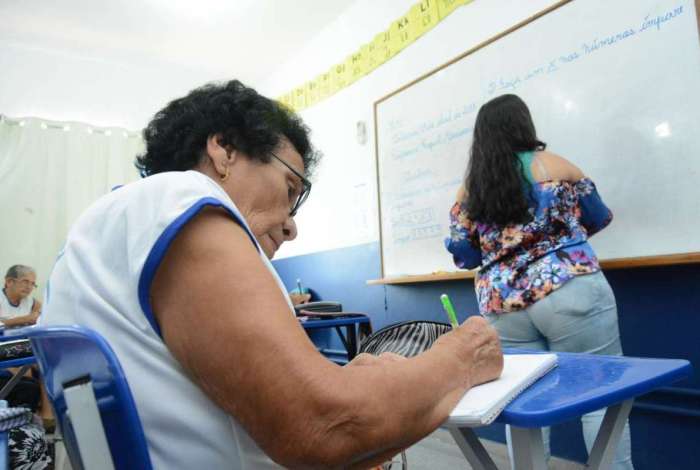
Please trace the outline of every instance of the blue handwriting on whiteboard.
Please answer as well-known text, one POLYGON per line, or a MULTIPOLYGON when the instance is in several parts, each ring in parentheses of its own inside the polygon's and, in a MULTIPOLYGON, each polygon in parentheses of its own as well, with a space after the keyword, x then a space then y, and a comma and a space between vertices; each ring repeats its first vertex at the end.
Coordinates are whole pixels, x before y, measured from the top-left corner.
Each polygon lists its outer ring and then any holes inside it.
POLYGON ((574 62, 603 48, 617 44, 645 31, 654 28, 658 32, 664 23, 668 22, 684 13, 684 6, 680 5, 662 15, 653 16, 649 14, 645 16, 639 28, 629 27, 619 32, 600 38, 596 37, 582 44, 580 50, 562 54, 555 58, 548 60, 545 64, 536 66, 528 72, 521 76, 501 77, 490 82, 486 88, 489 95, 499 92, 512 92, 523 84, 536 77, 557 72, 564 66, 574 62))
POLYGON ((657 30, 660 30, 663 23, 669 21, 675 17, 680 15, 684 12, 683 9, 683 5, 677 7, 673 10, 666 13, 665 15, 661 16, 660 15, 655 18, 649 19, 649 14, 645 17, 641 27, 640 26, 639 33, 651 27, 656 26, 657 30))
MULTIPOLYGON (((460 105, 444 112, 436 118, 418 123, 407 129, 402 129, 403 123, 399 124, 399 120, 391 120, 389 128, 392 133, 391 138, 392 144, 397 144, 420 137, 425 134, 435 132, 441 127, 460 119, 464 118, 477 110, 477 103, 473 102, 464 105, 460 105)), ((424 140, 424 145, 431 149, 434 145, 429 141, 424 140)), ((391 156, 397 158, 396 154, 391 156)))
POLYGON ((400 150, 396 149, 392 149, 392 158, 395 160, 399 160, 416 155, 420 150, 420 145, 406 149, 400 150))

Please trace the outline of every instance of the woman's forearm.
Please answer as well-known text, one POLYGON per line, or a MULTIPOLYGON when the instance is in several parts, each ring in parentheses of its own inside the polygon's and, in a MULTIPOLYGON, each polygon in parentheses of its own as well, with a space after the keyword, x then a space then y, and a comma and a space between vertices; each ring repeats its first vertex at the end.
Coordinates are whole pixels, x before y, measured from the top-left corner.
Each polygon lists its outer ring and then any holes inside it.
POLYGON ((36 319, 35 315, 30 313, 26 315, 16 317, 1 321, 7 327, 11 327, 24 325, 31 324, 35 323, 36 319))
POLYGON ((327 393, 334 393, 335 403, 326 407, 336 409, 335 415, 323 417, 314 435, 315 448, 324 454, 314 456, 314 460, 325 462, 329 468, 354 464, 362 461, 371 462, 415 443, 442 424, 461 397, 472 385, 494 378, 500 374, 502 359, 496 335, 474 332, 470 335, 451 334, 439 339, 431 350, 417 357, 401 362, 378 360, 374 363, 355 367, 347 366, 337 371, 340 376, 328 378, 333 384, 327 384, 327 393))
POLYGON ((336 376, 329 376, 323 387, 327 395, 317 397, 307 409, 309 419, 305 424, 304 445, 297 447, 299 454, 292 457, 291 461, 279 462, 288 467, 297 468, 320 465, 324 468, 343 468, 363 462, 371 463, 399 449, 409 446, 434 430, 447 416, 454 405, 468 388, 469 381, 464 379, 464 373, 450 361, 439 361, 436 354, 430 354, 434 357, 420 357, 411 359, 402 364, 379 362, 371 365, 347 366, 341 368, 336 376))

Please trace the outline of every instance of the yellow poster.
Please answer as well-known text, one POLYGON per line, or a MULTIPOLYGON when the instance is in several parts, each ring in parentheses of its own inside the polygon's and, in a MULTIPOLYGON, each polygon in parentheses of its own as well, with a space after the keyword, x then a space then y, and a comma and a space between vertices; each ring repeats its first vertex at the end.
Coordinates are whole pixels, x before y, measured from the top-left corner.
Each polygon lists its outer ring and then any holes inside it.
POLYGON ((332 89, 333 93, 343 88, 347 85, 347 63, 343 62, 332 67, 332 89))
POLYGON ((376 35, 373 42, 375 43, 374 55, 373 55, 377 63, 377 65, 381 65, 392 57, 392 51, 390 47, 390 32, 391 31, 387 30, 376 35))
POLYGON ((351 56, 348 56, 345 60, 345 87, 346 87, 353 83, 352 76, 352 61, 351 56))
POLYGON ((365 69, 366 65, 363 59, 363 54, 362 49, 360 51, 351 55, 348 60, 350 69, 349 72, 349 80, 351 84, 366 74, 365 69))
POLYGON ((410 12, 403 16, 396 21, 393 22, 390 28, 390 44, 394 55, 402 50, 415 40, 414 32, 411 27, 410 12))
POLYGON ((472 0, 420 0, 410 8, 407 14, 402 16, 392 23, 388 29, 376 35, 373 40, 361 47, 342 62, 333 66, 326 72, 281 96, 277 99, 295 110, 300 110, 313 105, 325 99, 371 72, 431 29, 460 6, 468 4, 472 0))
POLYGON ((327 98, 333 94, 332 87, 332 76, 331 71, 320 74, 317 78, 318 86, 319 90, 318 95, 320 100, 327 98))
POLYGON ((303 85, 293 90, 294 98, 293 108, 296 110, 300 110, 306 108, 306 91, 303 85))
POLYGON ((439 14, 436 0, 423 0, 411 8, 409 14, 411 17, 411 24, 414 31, 414 36, 416 39, 439 23, 439 14))
POLYGON ((471 0, 436 0, 438 5, 439 18, 441 20, 447 16, 451 13, 457 8, 469 2, 471 0))
POLYGON ((305 83, 306 93, 306 107, 312 106, 318 102, 318 89, 317 84, 315 80, 311 80, 305 83))
POLYGON ((362 61, 363 62, 362 69, 365 75, 369 73, 375 69, 378 65, 378 64, 374 55, 375 53, 376 44, 373 42, 365 44, 361 47, 362 61))

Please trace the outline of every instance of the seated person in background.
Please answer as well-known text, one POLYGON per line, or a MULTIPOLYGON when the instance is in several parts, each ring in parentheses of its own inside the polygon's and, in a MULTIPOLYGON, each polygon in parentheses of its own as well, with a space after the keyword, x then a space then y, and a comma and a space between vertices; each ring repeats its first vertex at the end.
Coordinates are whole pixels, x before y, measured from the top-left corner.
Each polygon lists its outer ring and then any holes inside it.
MULTIPOLYGON (((6 327, 16 327, 35 324, 41 312, 41 302, 31 296, 36 287, 36 274, 33 268, 23 265, 14 265, 6 272, 3 294, 0 298, 0 321, 6 327)), ((32 470, 41 470, 52 467, 43 427, 34 422, 10 429, 8 437, 8 443, 10 467, 32 470)), ((13 388, 6 398, 10 406, 28 408, 35 412, 40 411, 44 421, 53 421, 51 409, 41 389, 41 382, 31 376, 37 372, 28 372, 13 388), (38 409, 41 401, 41 410, 38 409)), ((8 382, 16 368, 0 372, 0 389, 8 382)), ((6 359, 11 359, 11 351, 7 351, 6 359)), ((24 350, 13 345, 13 350, 24 350)))
MULTIPOLYGON (((3 294, 0 298, 0 320, 5 327, 17 327, 35 323, 40 313, 41 303, 30 295, 36 287, 36 274, 32 267, 21 265, 14 265, 6 272, 3 294)), ((41 395, 39 382, 32 376, 32 372, 28 372, 14 387, 7 397, 8 403, 12 406, 29 408, 34 412, 38 410, 41 395)), ((14 359, 31 356, 31 349, 27 341, 17 344, 0 344, 0 359, 5 360, 14 359)), ((0 387, 4 386, 19 368, 10 368, 0 372, 0 387)))
POLYGON ((0 321, 6 327, 14 327, 33 324, 35 323, 41 311, 41 302, 30 296, 36 287, 36 273, 32 267, 21 265, 14 265, 8 269, 5 279, 3 294, 0 298, 0 321))
POLYGON ((97 200, 75 223, 51 275, 41 325, 81 324, 102 334, 119 358, 136 403, 154 468, 238 468, 255 469, 284 467, 327 468, 366 468, 382 462, 437 429, 469 387, 499 377, 503 360, 496 332, 481 318, 473 318, 438 339, 433 348, 416 358, 360 355, 343 368, 332 363, 318 352, 294 316, 289 297, 270 260, 282 243, 296 238, 295 214, 312 188, 307 176, 318 157, 308 140, 308 129, 289 109, 234 80, 227 83, 207 85, 173 101, 157 113, 144 131, 146 150, 136 163, 146 178, 126 185, 97 200))

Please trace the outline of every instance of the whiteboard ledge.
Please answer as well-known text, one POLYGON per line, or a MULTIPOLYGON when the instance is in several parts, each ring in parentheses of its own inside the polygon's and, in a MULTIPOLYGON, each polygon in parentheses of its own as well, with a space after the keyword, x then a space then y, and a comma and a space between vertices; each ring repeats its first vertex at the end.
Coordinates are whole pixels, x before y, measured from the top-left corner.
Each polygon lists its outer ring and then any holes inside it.
MULTIPOLYGON (((600 261, 602 269, 616 269, 675 265, 700 263, 700 252, 691 252, 693 253, 626 258, 619 258, 600 261)), ((412 275, 397 276, 365 281, 367 285, 381 285, 408 284, 428 282, 448 281, 474 278, 477 271, 471 271, 447 272, 438 272, 430 274, 412 275)))
POLYGON ((464 279, 471 279, 475 277, 476 271, 444 272, 438 272, 430 274, 397 276, 365 281, 369 285, 398 284, 406 284, 428 282, 446 281, 464 279))
POLYGON ((600 262, 602 268, 607 269, 615 269, 659 266, 700 263, 700 252, 692 252, 690 253, 663 255, 659 255, 642 257, 622 258, 604 260, 600 262))

